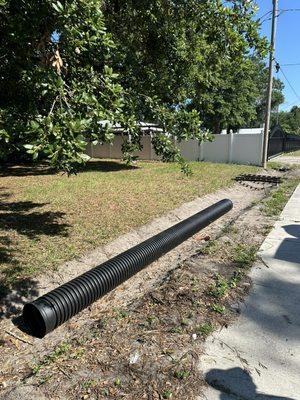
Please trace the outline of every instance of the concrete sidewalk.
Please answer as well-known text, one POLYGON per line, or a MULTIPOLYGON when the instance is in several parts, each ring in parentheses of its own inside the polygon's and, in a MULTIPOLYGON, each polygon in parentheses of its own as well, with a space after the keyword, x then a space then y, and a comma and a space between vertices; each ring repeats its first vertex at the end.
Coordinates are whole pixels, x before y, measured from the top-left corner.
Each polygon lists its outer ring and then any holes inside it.
POLYGON ((260 249, 259 254, 262 260, 256 264, 252 270, 251 275, 253 286, 245 302, 241 307, 241 314, 237 321, 228 328, 216 333, 207 341, 205 353, 201 360, 200 368, 204 373, 209 386, 204 394, 199 399, 215 400, 219 399, 226 400, 240 399, 244 400, 263 399, 285 400, 290 399, 300 400, 300 222, 300 184, 284 209, 274 228, 266 238, 260 249))

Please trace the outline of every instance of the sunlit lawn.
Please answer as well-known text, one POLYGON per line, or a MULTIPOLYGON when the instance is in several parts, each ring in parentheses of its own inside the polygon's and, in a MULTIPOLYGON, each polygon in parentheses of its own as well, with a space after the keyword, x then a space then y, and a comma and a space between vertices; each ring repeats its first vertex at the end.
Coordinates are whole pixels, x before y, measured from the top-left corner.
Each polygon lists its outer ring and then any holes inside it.
POLYGON ((0 275, 3 285, 24 277, 35 276, 56 267, 64 261, 69 260, 111 240, 119 235, 148 222, 152 219, 186 202, 232 184, 232 178, 239 174, 256 171, 257 167, 207 163, 192 163, 193 177, 186 177, 180 172, 177 165, 154 162, 139 162, 136 168, 127 168, 119 162, 99 161, 90 163, 85 171, 70 177, 60 174, 47 174, 42 168, 38 171, 23 167, 0 171, 0 275))
POLYGON ((298 156, 299 158, 300 154, 300 150, 296 150, 298 151, 288 152, 290 153, 285 153, 284 156, 289 156, 294 157, 298 156))

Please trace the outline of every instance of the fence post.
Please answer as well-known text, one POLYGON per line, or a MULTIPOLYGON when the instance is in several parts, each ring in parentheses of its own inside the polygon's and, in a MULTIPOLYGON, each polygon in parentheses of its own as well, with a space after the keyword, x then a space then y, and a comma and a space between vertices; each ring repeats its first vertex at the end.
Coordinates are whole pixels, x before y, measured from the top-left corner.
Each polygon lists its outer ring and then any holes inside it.
MULTIPOLYGON (((263 154, 264 135, 264 130, 262 129, 260 136, 260 152, 258 165, 260 166, 263 154)), ((268 150, 267 157, 269 160, 269 150, 270 136, 268 139, 268 150)))
POLYGON ((233 145, 234 137, 234 133, 231 133, 227 136, 229 136, 228 153, 228 163, 231 163, 233 158, 233 145))
POLYGON ((199 142, 199 161, 204 161, 204 142, 199 142))

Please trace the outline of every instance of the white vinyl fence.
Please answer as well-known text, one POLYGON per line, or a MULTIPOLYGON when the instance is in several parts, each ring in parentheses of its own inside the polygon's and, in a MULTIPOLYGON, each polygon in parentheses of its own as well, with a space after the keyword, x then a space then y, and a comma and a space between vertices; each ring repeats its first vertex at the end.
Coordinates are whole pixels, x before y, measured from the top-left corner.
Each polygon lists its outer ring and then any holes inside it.
MULTIPOLYGON (((242 133, 232 133, 224 135, 214 135, 214 142, 204 142, 201 144, 195 140, 190 140, 186 142, 176 143, 180 149, 183 156, 186 160, 193 161, 208 161, 222 163, 232 163, 243 164, 260 165, 262 156, 262 151, 263 137, 262 133, 246 133, 244 129, 242 133)), ((87 147, 87 154, 93 158, 103 158, 122 159, 121 147, 123 140, 121 136, 116 136, 113 145, 106 144, 93 146, 90 143, 87 147)), ((137 153, 140 159, 147 160, 159 160, 154 151, 151 145, 151 139, 149 135, 145 135, 142 139, 143 150, 137 153)))

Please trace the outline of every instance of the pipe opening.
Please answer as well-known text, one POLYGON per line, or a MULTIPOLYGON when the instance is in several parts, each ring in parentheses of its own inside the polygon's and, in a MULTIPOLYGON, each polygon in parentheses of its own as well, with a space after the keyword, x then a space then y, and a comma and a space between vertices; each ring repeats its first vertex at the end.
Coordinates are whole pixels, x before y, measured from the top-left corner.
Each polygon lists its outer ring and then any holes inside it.
POLYGON ((23 317, 24 321, 28 327, 31 335, 38 338, 43 338, 46 334, 46 326, 45 321, 39 308, 35 306, 36 305, 32 303, 28 303, 24 305, 23 313, 23 317))

